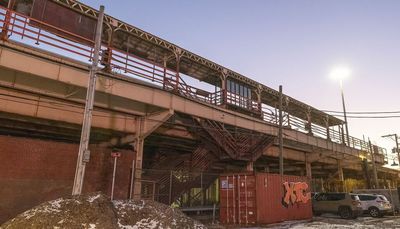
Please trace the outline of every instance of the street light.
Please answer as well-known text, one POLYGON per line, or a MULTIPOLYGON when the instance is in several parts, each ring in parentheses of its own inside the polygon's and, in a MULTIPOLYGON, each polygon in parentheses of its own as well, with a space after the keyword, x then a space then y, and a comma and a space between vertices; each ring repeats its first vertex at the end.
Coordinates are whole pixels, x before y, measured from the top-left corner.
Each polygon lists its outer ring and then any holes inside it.
POLYGON ((331 73, 331 77, 337 80, 339 80, 340 84, 341 94, 343 110, 345 122, 346 136, 347 141, 348 145, 350 143, 349 139, 349 135, 347 117, 346 112, 344 95, 343 88, 343 80, 349 77, 351 73, 350 69, 346 67, 337 67, 333 69, 331 73))

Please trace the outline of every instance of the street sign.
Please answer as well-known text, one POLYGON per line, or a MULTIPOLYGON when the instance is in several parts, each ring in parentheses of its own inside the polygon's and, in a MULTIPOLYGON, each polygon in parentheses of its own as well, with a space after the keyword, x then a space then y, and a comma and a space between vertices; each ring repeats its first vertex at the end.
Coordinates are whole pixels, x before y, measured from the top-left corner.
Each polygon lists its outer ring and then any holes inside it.
POLYGON ((113 157, 120 157, 121 155, 121 153, 119 152, 112 152, 111 155, 113 157))

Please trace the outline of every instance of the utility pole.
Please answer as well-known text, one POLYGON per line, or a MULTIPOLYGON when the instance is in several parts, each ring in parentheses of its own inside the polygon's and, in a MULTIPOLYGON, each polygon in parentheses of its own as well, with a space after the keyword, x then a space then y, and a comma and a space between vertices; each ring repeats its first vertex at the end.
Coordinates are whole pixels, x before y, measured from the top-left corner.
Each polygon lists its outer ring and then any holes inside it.
POLYGON ((281 177, 282 177, 284 173, 283 160, 283 132, 282 128, 283 124, 282 115, 283 104, 283 100, 282 85, 280 85, 279 88, 279 131, 278 135, 279 139, 279 170, 281 177))
POLYGON ((82 129, 79 150, 75 175, 73 188, 72 195, 80 195, 82 191, 83 182, 85 173, 85 168, 86 164, 89 160, 90 156, 90 151, 88 150, 90 135, 92 116, 97 75, 97 69, 98 67, 101 43, 102 28, 104 15, 104 6, 100 6, 98 17, 95 37, 94 50, 93 58, 91 68, 89 74, 88 86, 87 91, 82 129))
POLYGON ((340 80, 341 95, 342 101, 343 110, 345 122, 345 127, 346 133, 345 131, 347 143, 347 144, 345 145, 350 146, 350 142, 348 126, 347 116, 346 111, 344 95, 343 84, 342 80, 340 80))
POLYGON ((373 147, 369 138, 368 137, 369 146, 371 153, 371 157, 373 170, 373 174, 375 189, 378 189, 379 188, 379 184, 378 180, 377 171, 375 160, 375 153, 373 147))
POLYGON ((400 165, 400 153, 399 149, 398 136, 397 134, 390 134, 382 136, 384 138, 389 137, 389 138, 393 137, 395 138, 396 150, 399 162, 399 167, 400 165))

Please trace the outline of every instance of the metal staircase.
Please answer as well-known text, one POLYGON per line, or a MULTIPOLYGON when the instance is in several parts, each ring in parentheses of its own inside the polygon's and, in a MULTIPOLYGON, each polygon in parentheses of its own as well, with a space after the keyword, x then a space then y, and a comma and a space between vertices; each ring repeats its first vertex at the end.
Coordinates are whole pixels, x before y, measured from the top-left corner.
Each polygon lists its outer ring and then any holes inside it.
POLYGON ((181 157, 167 157, 153 165, 151 169, 147 170, 145 174, 144 179, 153 181, 157 184, 155 192, 159 194, 153 199, 165 204, 169 204, 175 201, 184 193, 189 191, 193 188, 201 188, 199 187, 207 188, 217 179, 218 174, 212 175, 211 170, 214 163, 218 161, 218 158, 202 145, 198 146, 191 154, 181 155, 181 157), (207 174, 207 176, 203 176, 203 174, 207 174))
POLYGON ((260 134, 246 133, 233 133, 224 127, 224 125, 218 122, 206 119, 202 119, 198 122, 203 129, 210 136, 224 152, 228 155, 230 159, 248 161, 255 161, 261 156, 264 149, 272 145, 274 141, 275 137, 267 135, 260 134))

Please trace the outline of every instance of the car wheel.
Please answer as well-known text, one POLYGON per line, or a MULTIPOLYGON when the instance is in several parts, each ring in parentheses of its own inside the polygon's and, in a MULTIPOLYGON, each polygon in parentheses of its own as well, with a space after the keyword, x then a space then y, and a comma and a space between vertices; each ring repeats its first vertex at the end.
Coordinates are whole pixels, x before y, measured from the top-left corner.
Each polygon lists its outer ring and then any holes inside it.
POLYGON ((357 219, 358 218, 358 214, 355 212, 353 212, 352 215, 351 219, 352 218, 353 219, 357 219))
POLYGON ((350 208, 348 207, 340 207, 339 210, 339 212, 338 212, 341 218, 344 219, 348 219, 352 217, 352 212, 350 208))
POLYGON ((370 216, 376 218, 376 217, 380 217, 381 215, 381 214, 378 208, 374 207, 370 207, 368 211, 370 216))

